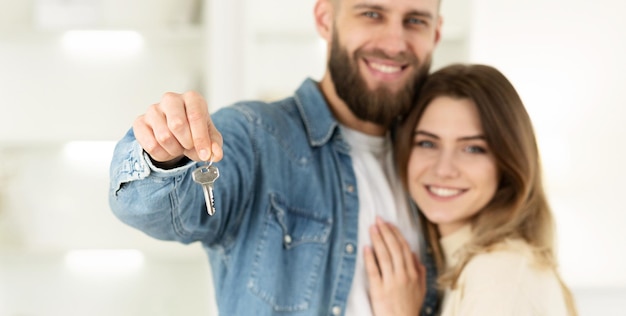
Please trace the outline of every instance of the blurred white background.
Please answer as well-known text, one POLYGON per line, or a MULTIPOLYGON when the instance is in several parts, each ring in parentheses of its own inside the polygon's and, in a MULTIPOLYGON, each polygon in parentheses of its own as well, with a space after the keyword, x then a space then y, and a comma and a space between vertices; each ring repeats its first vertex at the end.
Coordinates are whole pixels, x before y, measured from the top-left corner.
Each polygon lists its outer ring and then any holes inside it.
MULTIPOLYGON (((324 69, 325 47, 314 31, 312 11, 315 0, 132 0, 0 0, 0 316, 81 315, 214 315, 213 292, 207 259, 199 245, 186 246, 154 240, 116 220, 107 206, 108 166, 115 141, 122 137, 134 119, 168 91, 198 90, 208 96, 211 112, 238 99, 275 99, 290 95, 305 77, 320 79, 324 69)), ((626 3, 620 0, 527 0, 443 0, 444 37, 435 54, 435 68, 453 62, 478 62, 494 65, 503 71, 517 87, 533 119, 543 157, 546 184, 557 220, 559 253, 563 276, 574 291, 582 315, 623 315, 626 308, 626 228, 626 208, 621 198, 626 174, 624 145, 626 105, 626 34, 626 3)))

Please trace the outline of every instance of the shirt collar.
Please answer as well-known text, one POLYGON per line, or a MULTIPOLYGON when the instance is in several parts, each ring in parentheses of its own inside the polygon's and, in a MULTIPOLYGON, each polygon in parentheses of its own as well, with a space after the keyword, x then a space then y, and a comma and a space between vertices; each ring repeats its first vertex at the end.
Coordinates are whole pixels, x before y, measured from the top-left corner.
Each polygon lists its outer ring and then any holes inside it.
POLYGON ((440 243, 443 249, 446 265, 448 267, 456 265, 458 262, 460 252, 467 243, 471 240, 472 236, 472 231, 471 224, 467 224, 451 234, 440 239, 440 243))
POLYGON ((322 146, 331 139, 338 124, 329 107, 319 87, 318 83, 308 77, 297 90, 295 94, 295 100, 304 123, 309 140, 311 146, 322 146))

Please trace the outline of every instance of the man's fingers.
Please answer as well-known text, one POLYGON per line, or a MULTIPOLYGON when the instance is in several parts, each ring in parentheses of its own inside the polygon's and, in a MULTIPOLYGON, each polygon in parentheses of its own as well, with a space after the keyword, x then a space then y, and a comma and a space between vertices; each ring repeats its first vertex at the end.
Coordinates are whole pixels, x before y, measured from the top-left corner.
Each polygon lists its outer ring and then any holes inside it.
POLYGON ((223 141, 222 136, 213 124, 210 118, 207 105, 203 97, 198 93, 191 91, 183 94, 171 93, 164 94, 160 103, 152 105, 144 115, 137 119, 133 127, 138 141, 147 153, 157 162, 166 162, 186 156, 195 161, 221 160, 223 156, 222 145, 223 141))
POLYGON ((144 150, 146 152, 155 160, 159 161, 166 160, 169 155, 160 145, 154 136, 152 129, 146 124, 145 119, 145 115, 142 115, 135 120, 133 124, 133 132, 137 141, 144 150))
POLYGON ((151 129, 154 137, 162 148, 167 151, 170 157, 176 157, 181 155, 184 149, 180 142, 170 129, 167 122, 166 113, 162 112, 159 105, 153 105, 149 111, 145 115, 146 122, 151 129))
POLYGON ((155 136, 155 133, 151 127, 146 121, 145 115, 141 115, 143 116, 138 117, 133 124, 133 132, 138 142, 145 152, 147 152, 153 160, 160 162, 168 161, 174 158, 166 149, 164 149, 155 136))
POLYGON ((209 133, 211 141, 211 151, 212 155, 211 159, 215 162, 220 161, 223 157, 223 139, 221 133, 217 130, 209 115, 208 119, 209 127, 209 133))
POLYGON ((209 125, 212 125, 208 112, 208 107, 202 96, 195 92, 191 91, 183 94, 183 98, 185 105, 187 119, 191 133, 192 142, 200 160, 207 161, 213 157, 211 157, 212 151, 212 141, 211 136, 209 133, 209 125))
POLYGON ((165 124, 170 132, 175 138, 181 147, 185 149, 189 149, 193 148, 193 143, 186 113, 186 105, 180 94, 174 93, 165 93, 163 96, 159 105, 165 119, 165 124))

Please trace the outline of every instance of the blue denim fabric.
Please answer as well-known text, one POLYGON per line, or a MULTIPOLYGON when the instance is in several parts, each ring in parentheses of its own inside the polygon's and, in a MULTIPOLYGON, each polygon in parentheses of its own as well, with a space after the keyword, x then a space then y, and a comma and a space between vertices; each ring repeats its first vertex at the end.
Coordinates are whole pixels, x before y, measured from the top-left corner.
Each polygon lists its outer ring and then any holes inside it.
MULTIPOLYGON (((191 172, 197 164, 193 163, 171 170, 161 170, 155 167, 137 143, 131 130, 117 145, 111 166, 110 205, 115 215, 124 222, 155 238, 186 243, 201 242, 209 255, 220 315, 329 315, 344 310, 353 278, 356 256, 362 253, 344 251, 349 243, 357 248, 358 198, 348 144, 343 139, 336 122, 315 82, 309 79, 303 83, 294 96, 271 104, 256 102, 239 103, 214 113, 211 118, 224 138, 224 159, 215 165, 220 169, 220 177, 214 184, 216 215, 207 216, 204 197, 200 186, 191 180, 191 172)), ((438 302, 436 291, 429 291, 424 310, 435 311, 438 302)))

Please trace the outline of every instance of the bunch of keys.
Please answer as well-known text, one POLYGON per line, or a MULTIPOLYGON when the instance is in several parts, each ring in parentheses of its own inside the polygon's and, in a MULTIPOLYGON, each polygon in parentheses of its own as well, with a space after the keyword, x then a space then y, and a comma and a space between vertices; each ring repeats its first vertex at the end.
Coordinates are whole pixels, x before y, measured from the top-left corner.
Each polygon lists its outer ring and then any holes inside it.
POLYGON ((213 165, 212 158, 207 164, 198 168, 193 171, 192 175, 192 179, 197 183, 201 184, 203 189, 208 215, 209 214, 210 216, 214 215, 215 211, 213 188, 213 184, 215 180, 219 177, 219 172, 218 168, 213 165))

